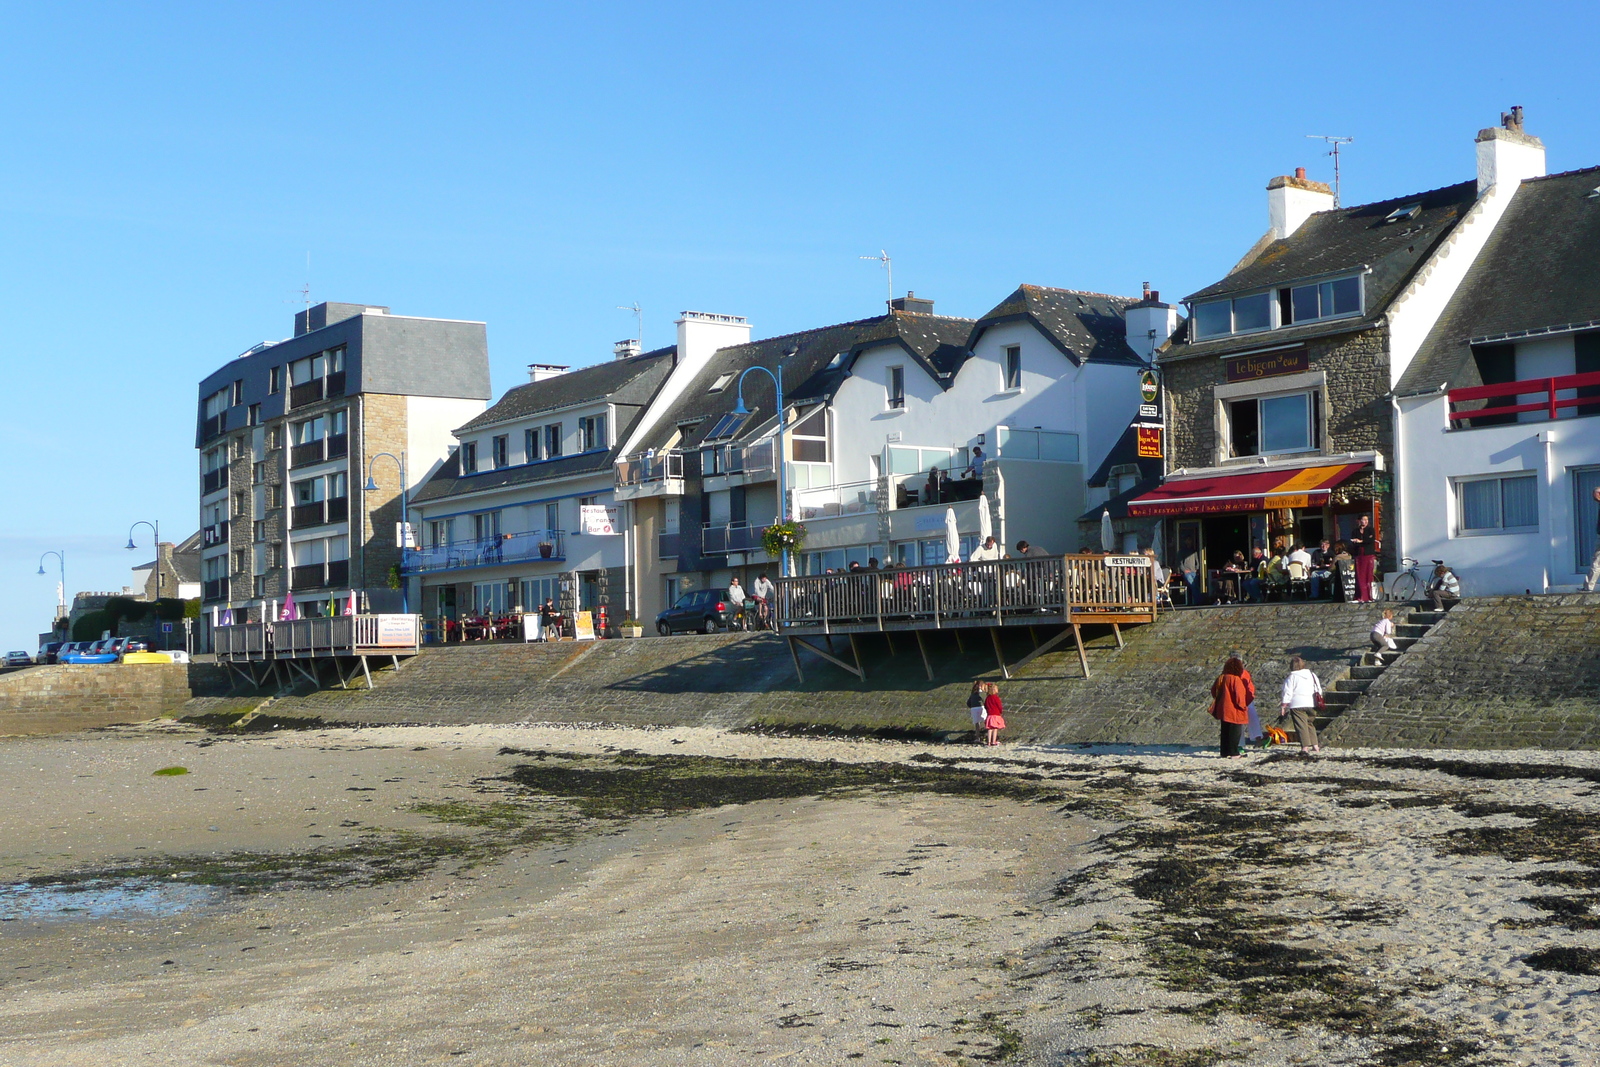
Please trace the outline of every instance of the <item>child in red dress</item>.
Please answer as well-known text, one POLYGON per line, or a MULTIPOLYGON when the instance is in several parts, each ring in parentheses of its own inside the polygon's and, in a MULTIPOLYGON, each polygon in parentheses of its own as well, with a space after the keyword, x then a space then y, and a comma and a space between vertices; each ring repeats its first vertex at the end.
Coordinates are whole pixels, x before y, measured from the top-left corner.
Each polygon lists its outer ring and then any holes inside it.
POLYGON ((988 683, 985 701, 987 740, 987 746, 998 746, 998 733, 1007 726, 1003 716, 1003 709, 998 692, 998 686, 994 683, 988 683))

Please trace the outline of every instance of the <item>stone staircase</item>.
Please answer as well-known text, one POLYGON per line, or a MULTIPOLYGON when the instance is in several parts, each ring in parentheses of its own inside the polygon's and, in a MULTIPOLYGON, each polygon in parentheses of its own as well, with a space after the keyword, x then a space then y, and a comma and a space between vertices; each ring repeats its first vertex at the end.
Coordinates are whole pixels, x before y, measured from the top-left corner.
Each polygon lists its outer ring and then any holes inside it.
POLYGON ((1370 651, 1362 654, 1358 663, 1350 667, 1346 675, 1335 680, 1324 694, 1325 707, 1323 715, 1315 721, 1319 732, 1347 711, 1372 685, 1383 673, 1445 616, 1445 612, 1417 609, 1396 620, 1395 642, 1398 650, 1379 653, 1370 651))

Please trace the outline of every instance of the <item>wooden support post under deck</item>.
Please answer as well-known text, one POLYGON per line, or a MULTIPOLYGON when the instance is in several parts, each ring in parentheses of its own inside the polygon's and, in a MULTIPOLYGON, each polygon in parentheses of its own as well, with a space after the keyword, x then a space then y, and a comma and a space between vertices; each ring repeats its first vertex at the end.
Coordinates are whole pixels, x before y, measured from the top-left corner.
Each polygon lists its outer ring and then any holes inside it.
POLYGON ((931 682, 935 679, 934 671, 925 646, 922 630, 915 630, 914 633, 919 651, 924 665, 928 680, 931 682))
POLYGON ((1030 638, 1035 649, 1039 648, 1040 644, 1035 626, 1030 625, 1027 627, 1030 638))
POLYGON ((864 665, 864 660, 860 652, 856 634, 852 632, 849 636, 850 647, 857 664, 857 672, 859 677, 864 681, 866 677, 864 665))
POLYGON ((798 655, 796 647, 796 638, 786 635, 785 640, 797 675, 797 679, 800 684, 804 684, 804 675, 798 655))
POLYGON ((1120 624, 1114 621, 1112 624, 1119 650, 1125 647, 1124 641, 1120 629, 1120 624))
POLYGON ((999 627, 989 628, 998 665, 1004 678, 1009 680, 1011 676, 1009 670, 1006 665, 999 637, 999 627))
POLYGON ((897 650, 893 638, 893 633, 885 630, 885 635, 891 656, 897 656, 897 650))
POLYGON ((1071 624, 1084 676, 1086 679, 1090 677, 1090 673, 1085 650, 1081 636, 1080 624, 1074 620, 1071 624))
POLYGON ((954 628, 953 631, 956 638, 956 642, 958 646, 958 650, 962 655, 966 654, 961 628, 954 628))
POLYGON ((368 658, 364 655, 360 657, 361 667, 369 690, 373 688, 372 680, 368 666, 368 658))

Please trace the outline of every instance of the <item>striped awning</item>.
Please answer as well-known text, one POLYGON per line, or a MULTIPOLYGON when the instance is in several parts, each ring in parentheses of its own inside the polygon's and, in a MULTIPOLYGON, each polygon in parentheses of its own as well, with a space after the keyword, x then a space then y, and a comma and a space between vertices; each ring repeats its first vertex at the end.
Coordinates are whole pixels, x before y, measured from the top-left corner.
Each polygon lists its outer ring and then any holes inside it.
POLYGON ((1370 464, 1356 463, 1172 479, 1128 502, 1129 516, 1142 517, 1212 514, 1321 506, 1326 502, 1330 490, 1354 475, 1369 468, 1370 464))

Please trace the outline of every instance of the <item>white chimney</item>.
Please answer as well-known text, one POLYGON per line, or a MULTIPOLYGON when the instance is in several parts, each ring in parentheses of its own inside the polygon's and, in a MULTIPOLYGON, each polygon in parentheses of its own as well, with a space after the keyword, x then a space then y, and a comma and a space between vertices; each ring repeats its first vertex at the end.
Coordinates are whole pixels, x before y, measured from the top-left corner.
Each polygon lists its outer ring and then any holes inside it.
POLYGON ((1500 185, 1506 191, 1512 191, 1525 179, 1546 175, 1545 149, 1539 138, 1526 134, 1523 129, 1522 108, 1515 105, 1510 112, 1502 115, 1502 127, 1479 130, 1476 140, 1477 186, 1480 197, 1492 186, 1500 185))
POLYGON ((1152 290, 1145 282, 1142 300, 1128 306, 1124 312, 1127 343, 1140 358, 1149 360, 1155 350, 1169 338, 1176 328, 1180 317, 1178 307, 1161 302, 1159 291, 1152 290))
POLYGON ((638 442, 671 407, 719 349, 749 343, 751 326, 743 316, 685 311, 677 322, 677 343, 673 369, 646 411, 636 422, 633 434, 622 446, 622 455, 632 454, 638 442))
POLYGON ((1306 179, 1304 168, 1297 168, 1294 175, 1274 177, 1267 185, 1271 236, 1276 240, 1290 237, 1313 213, 1332 209, 1334 205, 1332 190, 1327 184, 1306 179))
POLYGON ((550 379, 566 372, 570 367, 563 365, 536 364, 528 364, 530 382, 538 382, 550 379))
POLYGON ((614 358, 621 359, 631 358, 640 354, 642 350, 640 342, 635 339, 625 339, 617 342, 613 345, 614 358))

